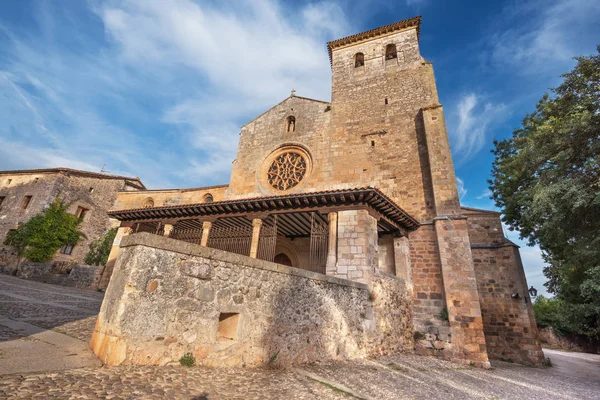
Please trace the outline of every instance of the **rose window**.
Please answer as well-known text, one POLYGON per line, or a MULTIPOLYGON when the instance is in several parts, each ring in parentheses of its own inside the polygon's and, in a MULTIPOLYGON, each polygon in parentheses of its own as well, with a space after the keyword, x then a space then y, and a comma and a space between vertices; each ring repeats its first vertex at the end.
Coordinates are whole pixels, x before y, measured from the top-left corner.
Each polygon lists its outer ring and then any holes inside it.
POLYGON ((300 154, 293 152, 286 152, 277 156, 272 163, 267 173, 267 178, 270 185, 275 189, 283 191, 290 189, 296 186, 301 182, 305 175, 307 170, 307 164, 305 159, 300 154))

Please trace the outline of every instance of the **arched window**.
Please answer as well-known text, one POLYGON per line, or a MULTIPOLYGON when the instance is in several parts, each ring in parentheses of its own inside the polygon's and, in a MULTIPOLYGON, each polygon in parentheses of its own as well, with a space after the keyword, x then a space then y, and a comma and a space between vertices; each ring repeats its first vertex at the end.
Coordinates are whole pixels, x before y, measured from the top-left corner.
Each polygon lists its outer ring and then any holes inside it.
POLYGON ((214 199, 212 195, 213 194, 207 193, 204 197, 203 199, 204 203, 211 203, 215 200, 214 199))
POLYGON ((295 117, 293 116, 289 116, 286 121, 286 131, 289 132, 293 132, 295 131, 296 121, 295 117))
POLYGON ((364 54, 362 53, 356 53, 355 57, 355 68, 361 67, 364 66, 364 54))
POLYGON ((154 200, 150 197, 149 197, 145 199, 143 203, 143 208, 153 208, 154 206, 154 200))
POLYGON ((388 44, 386 48, 386 60, 395 59, 397 58, 397 52, 396 45, 394 44, 388 44))

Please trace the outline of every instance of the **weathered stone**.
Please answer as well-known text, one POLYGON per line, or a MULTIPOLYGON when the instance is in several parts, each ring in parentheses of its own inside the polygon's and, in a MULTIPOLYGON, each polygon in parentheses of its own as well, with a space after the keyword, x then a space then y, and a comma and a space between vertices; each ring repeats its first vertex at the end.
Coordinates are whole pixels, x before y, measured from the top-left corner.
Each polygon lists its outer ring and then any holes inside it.
POLYGON ((180 263, 180 269, 183 274, 189 276, 204 280, 211 279, 212 275, 212 268, 209 264, 196 261, 192 260, 182 260, 180 263))

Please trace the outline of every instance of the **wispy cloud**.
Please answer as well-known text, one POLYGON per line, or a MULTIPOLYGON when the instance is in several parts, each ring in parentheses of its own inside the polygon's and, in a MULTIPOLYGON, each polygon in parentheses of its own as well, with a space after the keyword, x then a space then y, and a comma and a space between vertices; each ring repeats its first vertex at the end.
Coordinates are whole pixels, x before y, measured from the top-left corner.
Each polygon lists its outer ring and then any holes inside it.
POLYGON ((467 190, 465 187, 464 181, 459 177, 457 175, 456 179, 458 191, 459 198, 461 201, 466 194, 467 194, 467 190))
POLYGON ((330 96, 330 70, 324 44, 326 40, 347 34, 348 25, 342 8, 333 2, 316 2, 292 9, 275 0, 208 3, 189 0, 172 0, 167 8, 162 1, 151 0, 83 2, 75 18, 70 14, 74 10, 43 3, 32 13, 37 22, 33 29, 24 30, 18 25, 7 25, 0 19, 0 117, 4 123, 0 126, 0 169, 63 166, 98 170, 106 163, 110 172, 141 176, 149 186, 194 186, 227 182, 241 125, 286 97, 294 87, 300 95, 325 99, 330 96))
POLYGON ((593 0, 536 0, 531 2, 517 3, 511 3, 505 14, 505 18, 500 18, 497 30, 488 40, 493 46, 491 57, 493 62, 498 66, 513 68, 516 73, 529 75, 533 74, 537 75, 544 74, 557 75, 557 68, 560 73, 567 69, 567 65, 572 62, 571 58, 585 53, 585 49, 595 45, 598 39, 588 34, 593 26, 597 26, 600 16, 600 2, 593 0), (514 23, 516 19, 527 19, 527 24, 514 23))
POLYGON ((506 117, 507 107, 503 103, 496 104, 489 102, 483 102, 481 96, 474 93, 468 93, 460 98, 457 104, 455 115, 451 119, 453 121, 450 131, 450 136, 453 147, 453 152, 459 164, 460 163, 468 160, 481 150, 489 140, 488 133, 488 127, 490 123, 500 121, 506 117))
POLYGON ((476 197, 477 200, 488 199, 491 197, 492 193, 490 189, 485 189, 481 194, 476 197))

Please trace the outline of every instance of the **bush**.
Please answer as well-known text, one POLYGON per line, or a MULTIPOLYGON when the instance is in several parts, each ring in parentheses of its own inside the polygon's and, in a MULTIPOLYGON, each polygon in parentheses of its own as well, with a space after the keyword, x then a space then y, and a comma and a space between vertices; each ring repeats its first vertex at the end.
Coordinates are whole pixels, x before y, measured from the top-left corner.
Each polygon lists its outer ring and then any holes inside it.
POLYGON ((181 357, 179 361, 182 366, 191 367, 193 367, 194 366, 196 362, 195 358, 192 353, 188 352, 181 357))
POLYGON ((445 306, 440 312, 439 316, 440 320, 445 321, 449 321, 449 317, 448 310, 445 306))
POLYGON ((117 233, 118 228, 112 228, 105 233, 102 237, 97 239, 90 243, 90 249, 84 260, 86 264, 91 265, 106 265, 113 243, 117 233))
POLYGON ((24 257, 33 262, 46 262, 53 258, 58 249, 64 245, 70 245, 74 246, 85 235, 77 229, 82 220, 67 212, 68 205, 57 199, 42 213, 31 217, 27 222, 20 224, 16 230, 9 232, 4 244, 15 247, 19 258, 24 257))

